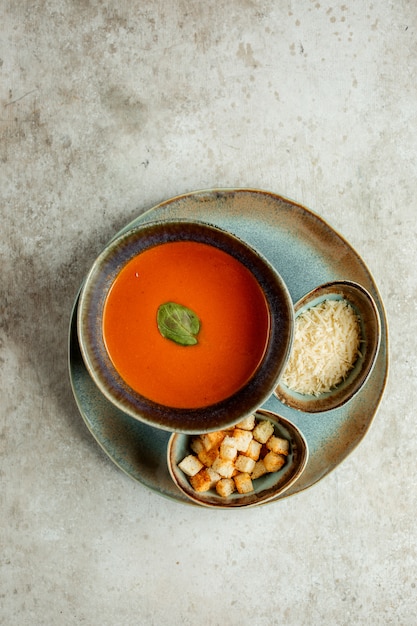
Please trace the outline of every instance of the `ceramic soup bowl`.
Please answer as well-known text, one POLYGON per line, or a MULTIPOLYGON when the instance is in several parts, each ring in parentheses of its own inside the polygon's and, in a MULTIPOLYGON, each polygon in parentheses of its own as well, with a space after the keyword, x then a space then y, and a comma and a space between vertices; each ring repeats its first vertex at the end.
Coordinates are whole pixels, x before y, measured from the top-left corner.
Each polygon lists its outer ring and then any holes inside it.
POLYGON ((197 221, 165 220, 146 223, 123 234, 111 242, 97 258, 87 276, 81 291, 77 315, 77 328, 82 355, 89 373, 103 394, 119 408, 134 418, 161 429, 186 433, 208 432, 235 423, 258 408, 274 392, 291 350, 294 326, 294 311, 290 295, 280 275, 262 255, 231 233, 212 225, 197 221))

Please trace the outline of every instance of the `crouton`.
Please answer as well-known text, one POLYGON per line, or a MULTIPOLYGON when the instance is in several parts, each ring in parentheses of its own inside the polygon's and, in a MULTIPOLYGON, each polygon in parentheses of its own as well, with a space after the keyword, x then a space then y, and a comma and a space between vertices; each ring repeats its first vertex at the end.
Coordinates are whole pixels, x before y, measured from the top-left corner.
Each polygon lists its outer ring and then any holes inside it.
POLYGON ((261 451, 262 446, 259 442, 254 439, 252 439, 246 452, 245 451, 245 455, 256 461, 259 459, 261 451))
POLYGON ((266 447, 271 451, 277 454, 288 455, 289 451, 289 441, 283 438, 274 435, 270 435, 272 436, 266 441, 266 447))
POLYGON ((212 469, 218 473, 221 477, 226 478, 230 478, 232 475, 235 469, 233 461, 227 460, 219 457, 213 462, 212 469))
POLYGON ((253 469, 251 473, 251 476, 252 480, 255 480, 268 473, 268 472, 262 459, 256 461, 253 469))
POLYGON ((203 450, 205 450, 204 444, 199 436, 191 438, 190 447, 193 452, 197 455, 203 450))
POLYGON ((247 431, 239 428, 235 428, 233 432, 233 438, 236 442, 236 447, 239 452, 246 452, 253 437, 252 431, 247 431))
POLYGON ((254 491, 253 483, 249 474, 243 472, 235 476, 233 480, 234 480, 238 493, 243 494, 249 493, 254 491))
POLYGON ((204 449, 199 452, 197 456, 201 463, 207 467, 211 467, 218 456, 218 448, 214 447, 208 450, 204 449))
POLYGON ((212 480, 210 475, 207 469, 203 468, 195 475, 190 477, 189 481, 194 490, 198 492, 206 492, 211 488, 212 484, 212 480))
POLYGON ((277 454, 271 451, 263 459, 264 464, 268 472, 275 472, 279 470, 284 465, 286 461, 286 457, 283 455, 277 454))
POLYGON ((227 497, 233 493, 236 489, 235 483, 233 479, 229 478, 221 478, 217 483, 215 487, 218 494, 223 497, 227 497))
POLYGON ((200 435, 202 442, 206 450, 209 450, 214 447, 219 446, 225 435, 225 431, 217 431, 213 432, 207 433, 200 435))
POLYGON ((272 423, 266 420, 261 420, 255 427, 253 431, 253 436, 256 440, 262 444, 266 443, 266 442, 273 433, 274 432, 274 428, 272 423))
POLYGON ((236 429, 237 428, 244 430, 252 431, 254 429, 255 425, 255 415, 250 415, 236 425, 236 429))
POLYGON ((211 488, 215 487, 216 484, 221 478, 220 474, 219 474, 210 467, 208 468, 207 469, 208 475, 210 476, 211 482, 211 488))
POLYGON ((237 440, 234 438, 233 433, 232 431, 230 434, 226 434, 220 445, 220 447, 223 445, 231 446, 237 448, 237 440))
POLYGON ((193 476, 199 472, 203 468, 203 464, 200 461, 196 456, 190 454, 183 459, 178 465, 178 466, 185 474, 189 476, 193 476))
POLYGON ((234 460, 236 458, 237 454, 236 440, 230 436, 226 436, 223 440, 220 446, 219 452, 219 456, 224 459, 230 460, 234 460))
POLYGON ((247 456, 243 455, 239 455, 236 459, 234 464, 236 469, 240 472, 249 473, 249 475, 252 471, 255 465, 255 460, 254 460, 247 456))

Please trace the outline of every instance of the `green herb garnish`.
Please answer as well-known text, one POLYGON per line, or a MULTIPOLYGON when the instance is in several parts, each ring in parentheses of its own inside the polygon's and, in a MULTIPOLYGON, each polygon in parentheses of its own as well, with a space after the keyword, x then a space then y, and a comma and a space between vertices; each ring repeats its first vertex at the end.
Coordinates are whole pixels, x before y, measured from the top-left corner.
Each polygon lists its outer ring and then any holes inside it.
POLYGON ((197 315, 190 309, 182 305, 172 302, 168 302, 163 304, 158 308, 157 317, 158 328, 162 336, 184 346, 194 345, 198 343, 196 336, 200 329, 200 321, 197 315))

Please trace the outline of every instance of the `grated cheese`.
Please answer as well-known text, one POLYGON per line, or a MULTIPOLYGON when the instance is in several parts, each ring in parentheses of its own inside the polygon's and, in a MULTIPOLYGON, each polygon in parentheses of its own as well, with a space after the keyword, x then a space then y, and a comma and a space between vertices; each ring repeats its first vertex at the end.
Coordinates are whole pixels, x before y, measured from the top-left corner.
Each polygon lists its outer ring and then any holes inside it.
POLYGON ((307 394, 316 396, 329 391, 345 379, 360 354, 360 328, 358 318, 351 305, 344 300, 325 300, 319 304, 307 310, 296 318, 293 348, 282 379, 283 383, 292 390, 302 394, 307 394))

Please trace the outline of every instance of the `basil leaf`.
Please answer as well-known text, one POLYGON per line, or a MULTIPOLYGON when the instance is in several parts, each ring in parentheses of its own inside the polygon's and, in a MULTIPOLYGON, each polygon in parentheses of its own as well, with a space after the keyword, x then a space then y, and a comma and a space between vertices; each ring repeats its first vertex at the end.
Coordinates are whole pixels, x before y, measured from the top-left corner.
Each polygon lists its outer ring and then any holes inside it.
POLYGON ((158 308, 157 317, 158 328, 162 336, 184 346, 194 345, 198 343, 196 337, 200 329, 200 321, 197 315, 190 309, 182 305, 172 302, 168 302, 163 304, 158 308))

